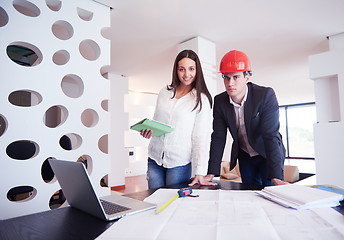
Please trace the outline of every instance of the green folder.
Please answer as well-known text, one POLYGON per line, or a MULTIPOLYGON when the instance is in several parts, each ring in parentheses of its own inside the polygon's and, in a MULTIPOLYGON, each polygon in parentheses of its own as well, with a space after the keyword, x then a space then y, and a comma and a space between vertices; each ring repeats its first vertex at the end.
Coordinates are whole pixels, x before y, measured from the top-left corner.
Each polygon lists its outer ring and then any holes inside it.
POLYGON ((132 129, 140 132, 142 130, 147 129, 152 130, 153 134, 151 135, 157 137, 164 135, 163 134, 172 132, 173 130, 173 128, 171 126, 160 123, 156 121, 145 118, 141 121, 131 126, 130 129, 132 129))

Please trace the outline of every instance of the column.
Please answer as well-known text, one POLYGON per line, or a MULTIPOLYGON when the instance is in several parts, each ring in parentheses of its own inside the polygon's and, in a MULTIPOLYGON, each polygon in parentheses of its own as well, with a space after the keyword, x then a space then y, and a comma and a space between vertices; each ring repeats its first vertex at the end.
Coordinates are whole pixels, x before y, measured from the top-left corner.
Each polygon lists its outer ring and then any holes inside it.
POLYGON ((323 53, 314 55, 309 57, 310 78, 314 80, 317 117, 317 121, 314 125, 315 159, 316 163, 316 174, 317 184, 333 184, 344 188, 344 176, 342 172, 344 168, 342 146, 344 131, 344 69, 344 33, 341 33, 328 37, 330 51, 323 53))
POLYGON ((213 98, 217 92, 216 86, 217 87, 215 79, 216 77, 216 44, 202 37, 198 36, 186 41, 179 44, 178 48, 178 52, 183 50, 188 49, 192 50, 198 54, 202 67, 203 72, 208 89, 213 98))

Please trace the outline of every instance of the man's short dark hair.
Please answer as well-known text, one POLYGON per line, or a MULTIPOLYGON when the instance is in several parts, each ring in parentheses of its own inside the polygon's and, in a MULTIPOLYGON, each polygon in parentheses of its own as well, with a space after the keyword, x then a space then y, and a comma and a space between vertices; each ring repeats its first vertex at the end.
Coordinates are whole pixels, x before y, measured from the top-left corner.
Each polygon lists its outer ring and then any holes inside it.
POLYGON ((252 76, 252 71, 244 71, 243 73, 245 78, 246 75, 252 76))

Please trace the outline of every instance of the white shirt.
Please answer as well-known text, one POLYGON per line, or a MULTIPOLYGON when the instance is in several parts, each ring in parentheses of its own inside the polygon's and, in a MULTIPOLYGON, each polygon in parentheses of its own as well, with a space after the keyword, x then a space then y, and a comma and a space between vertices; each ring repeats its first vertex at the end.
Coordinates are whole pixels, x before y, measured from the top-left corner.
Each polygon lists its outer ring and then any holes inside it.
POLYGON ((155 160, 158 165, 163 166, 167 168, 171 168, 185 165, 192 161, 193 175, 206 175, 208 166, 209 155, 212 126, 212 113, 209 101, 205 94, 201 94, 202 102, 202 109, 199 113, 199 106, 192 111, 196 104, 196 90, 194 89, 184 96, 179 99, 172 97, 174 93, 173 90, 167 90, 165 86, 160 92, 158 96, 155 112, 153 119, 162 123, 172 126, 174 130, 171 133, 165 134, 160 137, 152 137, 148 149, 148 155, 151 159, 155 160))
POLYGON ((236 116, 236 125, 238 129, 239 144, 240 148, 251 156, 251 157, 259 155, 251 146, 248 141, 247 133, 246 131, 244 117, 244 105, 246 101, 247 98, 248 88, 246 88, 246 92, 244 97, 241 103, 239 104, 235 103, 230 97, 230 103, 234 105, 235 112, 236 116))

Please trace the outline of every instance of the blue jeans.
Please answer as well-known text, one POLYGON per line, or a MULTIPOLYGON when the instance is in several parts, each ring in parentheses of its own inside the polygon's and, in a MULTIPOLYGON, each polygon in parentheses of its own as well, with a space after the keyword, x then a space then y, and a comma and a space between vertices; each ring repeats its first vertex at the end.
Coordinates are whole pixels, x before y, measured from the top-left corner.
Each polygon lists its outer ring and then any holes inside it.
POLYGON ((267 165, 267 161, 266 159, 259 155, 252 157, 251 158, 249 154, 240 149, 238 158, 239 162, 239 167, 243 185, 244 184, 250 184, 268 186, 272 185, 271 180, 268 179, 267 165))
POLYGON ((191 175, 191 163, 188 164, 183 166, 180 166, 172 168, 166 168, 162 166, 159 166, 155 161, 150 158, 148 158, 148 168, 147 172, 148 188, 152 189, 169 186, 170 185, 177 184, 190 181, 191 175))

